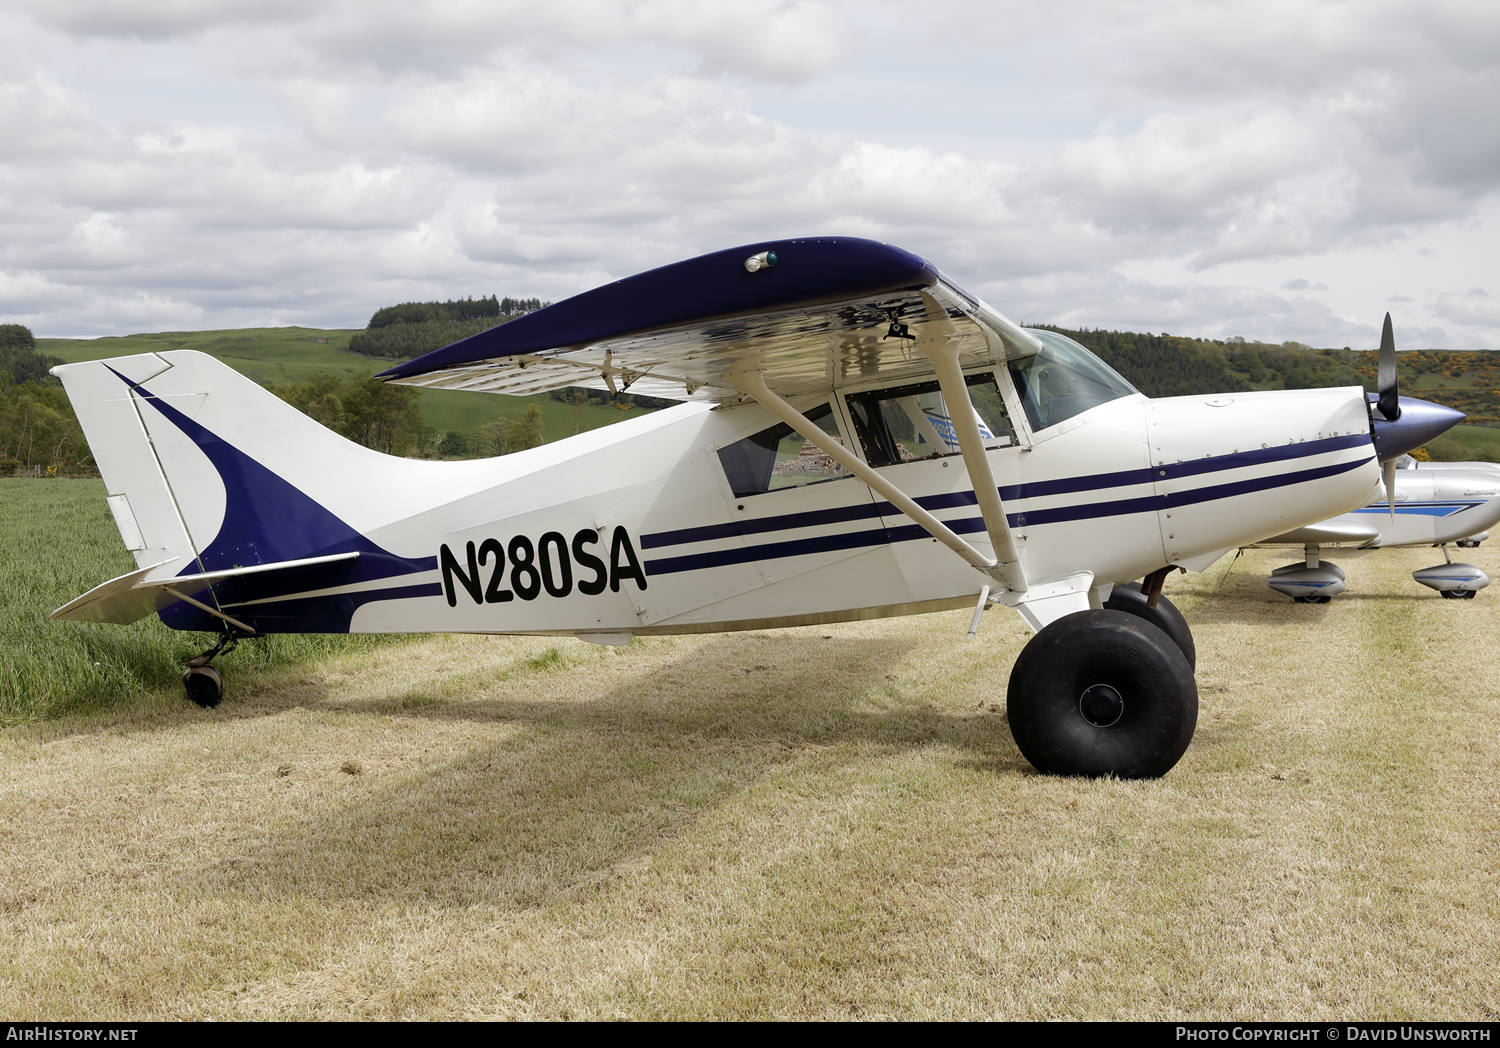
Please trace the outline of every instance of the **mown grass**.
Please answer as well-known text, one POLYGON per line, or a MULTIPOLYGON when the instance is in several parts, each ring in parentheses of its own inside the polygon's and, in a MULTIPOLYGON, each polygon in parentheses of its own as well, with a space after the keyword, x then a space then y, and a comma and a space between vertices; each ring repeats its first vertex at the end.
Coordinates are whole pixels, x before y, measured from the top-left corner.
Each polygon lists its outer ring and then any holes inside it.
MULTIPOLYGON (((305 381, 312 373, 327 372, 350 378, 366 377, 391 366, 395 362, 350 352, 347 347, 352 330, 291 327, 156 333, 93 339, 37 338, 37 352, 75 362, 158 351, 192 349, 214 356, 260 384, 280 384, 305 381)), ((641 412, 639 408, 623 411, 607 405, 590 404, 578 407, 559 402, 544 394, 521 397, 419 388, 424 419, 436 430, 465 432, 501 418, 518 418, 534 403, 543 412, 543 439, 549 442, 616 422, 641 412)))
MULTIPOLYGON (((51 621, 48 613, 98 584, 136 567, 120 540, 104 500, 104 482, 90 479, 0 479, 0 718, 13 721, 124 706, 153 697, 180 700, 183 663, 213 643, 211 635, 171 631, 153 616, 127 626, 51 621)), ((272 674, 340 651, 368 649, 389 639, 316 636, 267 638, 243 643, 233 657, 243 673, 272 674)))
MULTIPOLYGON (((641 639, 620 650, 550 639, 442 638, 332 656, 279 675, 247 676, 225 659, 230 698, 214 712, 163 703, 125 716, 91 711, 0 730, 0 1010, 18 1018, 698 1018, 1495 1019, 1500 1013, 1497 970, 1500 753, 1500 671, 1482 639, 1500 629, 1500 597, 1442 602, 1408 575, 1439 558, 1431 549, 1337 553, 1351 590, 1327 607, 1298 606, 1264 586, 1265 573, 1288 555, 1264 550, 1167 584, 1195 628, 1202 702, 1198 733, 1184 760, 1160 782, 1076 781, 1035 775, 1012 746, 1003 716, 1007 669, 1028 636, 1009 612, 987 613, 978 642, 962 642, 968 613, 721 636, 641 639)), ((1496 573, 1487 545, 1465 555, 1496 573)))

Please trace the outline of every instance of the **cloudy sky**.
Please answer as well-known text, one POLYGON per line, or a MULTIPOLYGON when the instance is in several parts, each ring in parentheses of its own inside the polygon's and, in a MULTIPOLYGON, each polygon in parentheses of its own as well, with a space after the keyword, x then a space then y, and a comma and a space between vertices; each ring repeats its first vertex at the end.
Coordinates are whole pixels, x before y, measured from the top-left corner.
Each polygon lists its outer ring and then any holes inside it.
POLYGON ((752 240, 827 233, 875 237, 920 253, 1015 320, 1372 348, 1388 308, 1403 347, 1500 348, 1500 6, 1489 0, 1399 2, 1010 0, 897 2, 589 0, 0 0, 0 318, 54 337, 258 325, 362 326, 374 308, 399 301, 492 293, 558 299, 633 272, 752 240))

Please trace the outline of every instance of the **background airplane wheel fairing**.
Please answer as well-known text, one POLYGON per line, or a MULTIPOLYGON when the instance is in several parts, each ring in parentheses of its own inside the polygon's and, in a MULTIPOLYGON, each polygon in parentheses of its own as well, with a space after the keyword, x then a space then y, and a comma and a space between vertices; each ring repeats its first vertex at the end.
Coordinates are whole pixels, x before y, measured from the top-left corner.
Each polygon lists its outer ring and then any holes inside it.
POLYGON ((1164 631, 1124 610, 1090 610, 1066 616, 1041 630, 1025 646, 1011 672, 1007 698, 1009 723, 1020 752, 1040 771, 1054 774, 1142 778, 1162 776, 1178 762, 1193 737, 1198 709, 1198 695, 1192 671, 1183 652, 1164 631))
POLYGON ((1196 670, 1196 648, 1189 625, 1178 609, 1164 596, 1160 596, 1156 608, 1150 608, 1139 583, 1133 582, 1114 587, 1110 598, 1102 605, 1106 609, 1121 611, 1139 617, 1160 629, 1175 642, 1185 657, 1191 669, 1196 670))
POLYGON ((189 699, 200 707, 209 708, 217 707, 221 703, 223 696, 221 677, 216 670, 209 666, 189 668, 184 674, 183 682, 189 699))

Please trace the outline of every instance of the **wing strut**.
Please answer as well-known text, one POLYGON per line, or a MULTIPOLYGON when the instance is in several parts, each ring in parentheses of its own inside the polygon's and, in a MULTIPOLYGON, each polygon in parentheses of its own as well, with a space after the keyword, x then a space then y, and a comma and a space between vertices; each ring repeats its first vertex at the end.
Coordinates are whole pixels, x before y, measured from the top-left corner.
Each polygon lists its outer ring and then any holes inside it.
MULTIPOLYGON (((983 554, 927 511, 789 404, 767 386, 761 372, 728 373, 725 378, 811 442, 972 566, 1010 589, 1005 568, 983 554)), ((970 424, 979 436, 971 419, 970 424)), ((964 403, 968 402, 965 390, 964 403)))
POLYGON ((945 310, 931 295, 924 291, 922 297, 927 306, 926 335, 917 346, 934 365, 943 398, 947 406, 968 474, 998 562, 999 573, 994 576, 1009 590, 1017 593, 1027 591, 1027 583, 976 419, 977 414, 973 406, 958 358, 960 338, 945 310))

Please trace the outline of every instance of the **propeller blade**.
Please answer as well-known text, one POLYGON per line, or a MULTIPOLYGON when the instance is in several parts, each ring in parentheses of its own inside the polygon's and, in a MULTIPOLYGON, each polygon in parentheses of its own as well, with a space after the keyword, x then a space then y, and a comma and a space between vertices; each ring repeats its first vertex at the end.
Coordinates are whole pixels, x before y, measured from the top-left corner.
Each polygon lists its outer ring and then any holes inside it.
POLYGON ((1384 322, 1378 360, 1378 386, 1379 394, 1378 407, 1386 420, 1394 421, 1399 418, 1400 412, 1396 357, 1391 317, 1387 312, 1384 322))
POLYGON ((1390 517, 1394 520, 1395 486, 1396 459, 1392 459, 1383 465, 1383 478, 1390 517))

